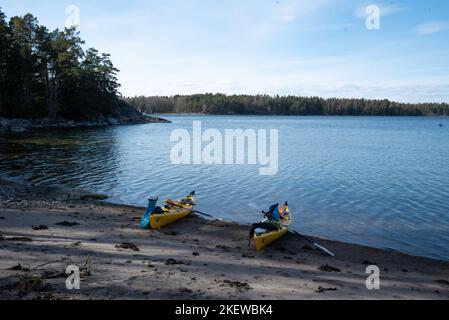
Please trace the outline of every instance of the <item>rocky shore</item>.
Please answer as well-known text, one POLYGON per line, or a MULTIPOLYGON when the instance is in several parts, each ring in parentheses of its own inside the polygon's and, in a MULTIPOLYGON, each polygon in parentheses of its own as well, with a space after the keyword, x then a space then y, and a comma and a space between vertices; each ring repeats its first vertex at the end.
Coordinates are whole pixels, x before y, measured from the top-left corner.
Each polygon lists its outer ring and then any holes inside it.
POLYGON ((101 114, 95 116, 88 120, 80 121, 76 121, 64 119, 51 120, 45 119, 14 119, 0 118, 0 133, 21 133, 33 130, 57 128, 93 127, 124 125, 138 124, 153 123, 170 123, 170 121, 161 118, 144 115, 132 107, 122 102, 113 114, 105 116, 101 114))
POLYGON ((124 125, 136 124, 153 123, 170 123, 170 121, 161 118, 153 117, 145 117, 129 119, 125 119, 112 117, 104 117, 93 120, 83 121, 75 122, 77 121, 57 120, 52 121, 46 120, 37 120, 15 119, 0 118, 0 133, 21 133, 33 130, 57 128, 93 127, 124 125))

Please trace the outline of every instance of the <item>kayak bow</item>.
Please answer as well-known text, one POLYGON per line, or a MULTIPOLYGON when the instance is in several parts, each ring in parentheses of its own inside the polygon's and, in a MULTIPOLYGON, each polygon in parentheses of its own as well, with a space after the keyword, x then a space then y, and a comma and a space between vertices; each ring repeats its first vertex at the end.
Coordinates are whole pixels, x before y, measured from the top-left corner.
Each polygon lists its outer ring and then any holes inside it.
POLYGON ((195 194, 193 191, 190 195, 177 201, 168 200, 166 205, 162 208, 157 208, 153 211, 149 217, 149 221, 148 225, 153 229, 159 229, 171 224, 188 216, 193 213, 193 211, 195 204, 195 194))

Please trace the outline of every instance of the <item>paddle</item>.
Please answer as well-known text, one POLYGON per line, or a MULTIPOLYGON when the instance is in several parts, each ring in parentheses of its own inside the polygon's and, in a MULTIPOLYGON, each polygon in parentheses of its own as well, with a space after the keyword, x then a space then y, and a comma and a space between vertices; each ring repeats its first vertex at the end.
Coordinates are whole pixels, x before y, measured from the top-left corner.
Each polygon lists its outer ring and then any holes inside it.
POLYGON ((299 236, 305 240, 312 244, 324 252, 333 257, 336 255, 329 250, 303 235, 296 231, 297 230, 290 229, 291 232, 299 236))
MULTIPOLYGON (((198 214, 214 219, 218 221, 223 221, 223 219, 214 217, 214 216, 198 211, 194 210, 190 210, 194 213, 198 214)), ((191 209, 180 205, 179 205, 172 200, 167 200, 166 202, 171 205, 177 207, 185 209, 189 209, 189 210, 191 209)))

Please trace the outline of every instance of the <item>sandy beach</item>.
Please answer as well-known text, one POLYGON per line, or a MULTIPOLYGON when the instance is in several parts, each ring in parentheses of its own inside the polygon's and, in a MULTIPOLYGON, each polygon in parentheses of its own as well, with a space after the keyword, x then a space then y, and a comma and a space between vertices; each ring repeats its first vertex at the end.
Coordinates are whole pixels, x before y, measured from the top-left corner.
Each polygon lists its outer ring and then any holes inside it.
POLYGON ((84 202, 67 202, 31 201, 4 201, 0 208, 0 299, 186 299, 190 300, 203 299, 391 299, 449 299, 449 262, 440 261, 332 241, 318 240, 337 254, 333 259, 312 248, 297 236, 289 235, 262 252, 256 253, 248 244, 248 226, 225 222, 205 220, 199 217, 192 216, 163 230, 141 230, 138 225, 143 208, 84 202), (366 267, 371 264, 379 265, 381 272, 381 290, 366 290, 366 267), (70 291, 66 287, 66 268, 69 264, 81 267, 81 290, 70 291))

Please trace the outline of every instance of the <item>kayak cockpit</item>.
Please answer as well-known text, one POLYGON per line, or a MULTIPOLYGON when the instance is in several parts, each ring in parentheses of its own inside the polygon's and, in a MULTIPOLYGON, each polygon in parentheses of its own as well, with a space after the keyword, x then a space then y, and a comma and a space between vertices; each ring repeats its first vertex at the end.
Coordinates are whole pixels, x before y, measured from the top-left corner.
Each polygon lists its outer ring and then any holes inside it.
POLYGON ((254 224, 251 229, 250 234, 250 242, 253 241, 255 246, 256 251, 262 250, 267 246, 286 235, 292 222, 292 219, 288 204, 289 203, 285 203, 280 209, 278 204, 274 205, 270 208, 268 212, 263 212, 265 218, 262 222, 254 224))

